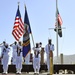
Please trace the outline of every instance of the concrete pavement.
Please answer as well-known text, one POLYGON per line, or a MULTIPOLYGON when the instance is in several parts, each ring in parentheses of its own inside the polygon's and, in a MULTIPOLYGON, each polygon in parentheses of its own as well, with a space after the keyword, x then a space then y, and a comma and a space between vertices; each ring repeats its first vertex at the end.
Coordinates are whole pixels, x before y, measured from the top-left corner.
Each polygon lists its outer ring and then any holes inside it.
MULTIPOLYGON (((6 74, 8 75, 34 75, 34 72, 25 73, 25 72, 21 74, 11 73, 6 74)), ((52 74, 55 75, 75 75, 75 74, 52 74)), ((47 75, 47 72, 43 72, 45 73, 41 73, 38 75, 47 75)), ((5 74, 1 74, 0 72, 0 75, 7 75, 5 74)))

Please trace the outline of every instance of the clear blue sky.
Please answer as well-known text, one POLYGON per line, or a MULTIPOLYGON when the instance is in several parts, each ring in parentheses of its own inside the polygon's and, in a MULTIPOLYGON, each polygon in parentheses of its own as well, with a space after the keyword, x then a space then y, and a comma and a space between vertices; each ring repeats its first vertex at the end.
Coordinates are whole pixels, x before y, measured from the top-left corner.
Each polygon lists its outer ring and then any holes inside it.
MULTIPOLYGON (((0 3, 0 43, 2 43, 5 39, 6 41, 6 42, 10 44, 14 42, 15 40, 11 33, 12 33, 12 31, 14 23, 16 13, 18 4, 16 3, 19 1, 20 3, 20 10, 23 22, 24 20, 24 15, 25 11, 24 6, 24 2, 26 5, 29 18, 32 31, 34 39, 35 44, 36 42, 40 42, 41 41, 43 45, 43 47, 47 44, 48 38, 51 38, 52 40, 52 42, 55 46, 54 56, 56 56, 56 32, 55 34, 54 30, 48 30, 48 28, 53 28, 55 27, 55 23, 56 15, 55 17, 56 11, 56 0, 6 0, 1 0, 0 3)), ((59 54, 62 53, 66 55, 73 54, 75 54, 75 27, 75 0, 58 0, 58 6, 59 12, 62 18, 63 22, 63 23, 62 27, 66 27, 67 28, 62 30, 63 37, 61 39, 59 36, 58 40, 59 38, 59 54)), ((31 39, 31 45, 33 48, 32 37, 31 39)), ((22 42, 22 37, 21 40, 22 42)))

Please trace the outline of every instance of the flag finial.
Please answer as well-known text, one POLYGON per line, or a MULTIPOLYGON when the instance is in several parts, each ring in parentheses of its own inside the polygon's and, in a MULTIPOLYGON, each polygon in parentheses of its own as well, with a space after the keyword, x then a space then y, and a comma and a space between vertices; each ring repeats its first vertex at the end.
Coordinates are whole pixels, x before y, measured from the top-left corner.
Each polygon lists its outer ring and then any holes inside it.
POLYGON ((18 7, 20 3, 21 2, 18 2, 18 7))
POLYGON ((26 4, 24 4, 25 9, 26 8, 26 4))

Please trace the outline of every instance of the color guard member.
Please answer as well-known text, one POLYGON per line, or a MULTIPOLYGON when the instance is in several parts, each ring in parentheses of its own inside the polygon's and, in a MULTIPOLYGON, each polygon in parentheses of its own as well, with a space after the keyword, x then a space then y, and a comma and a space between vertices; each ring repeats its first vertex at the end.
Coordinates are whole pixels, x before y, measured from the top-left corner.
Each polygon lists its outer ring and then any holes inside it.
POLYGON ((36 47, 33 47, 34 52, 33 63, 34 72, 36 72, 33 74, 37 74, 35 73, 39 74, 40 66, 40 56, 41 48, 40 48, 38 43, 36 43, 36 47))
POLYGON ((22 66, 22 46, 20 40, 19 43, 17 47, 17 51, 16 62, 16 71, 18 72, 15 72, 21 74, 22 66))

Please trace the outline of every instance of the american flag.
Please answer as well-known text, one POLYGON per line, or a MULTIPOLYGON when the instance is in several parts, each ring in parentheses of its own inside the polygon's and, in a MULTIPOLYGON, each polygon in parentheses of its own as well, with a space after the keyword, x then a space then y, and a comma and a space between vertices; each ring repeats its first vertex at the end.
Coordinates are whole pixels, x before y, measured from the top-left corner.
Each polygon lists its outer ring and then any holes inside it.
POLYGON ((58 19, 59 25, 62 25, 63 21, 62 23, 62 19, 59 13, 59 10, 58 13, 58 19))
POLYGON ((23 34, 24 32, 24 23, 22 21, 20 12, 19 7, 19 5, 17 11, 14 24, 12 34, 17 41, 19 41, 19 40, 23 34))
MULTIPOLYGON (((63 22, 58 10, 57 9, 58 21, 58 25, 60 25, 61 26, 63 22)), ((57 26, 57 22, 56 20, 55 26, 57 26)))
POLYGON ((59 19, 56 20, 55 27, 54 31, 56 31, 57 26, 58 26, 58 35, 61 37, 62 37, 62 30, 61 26, 63 22, 58 10, 57 11, 57 16, 58 14, 57 18, 59 19), (57 20, 58 21, 58 25, 57 24, 57 20))

